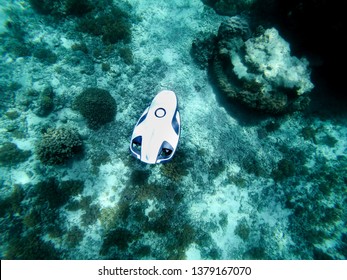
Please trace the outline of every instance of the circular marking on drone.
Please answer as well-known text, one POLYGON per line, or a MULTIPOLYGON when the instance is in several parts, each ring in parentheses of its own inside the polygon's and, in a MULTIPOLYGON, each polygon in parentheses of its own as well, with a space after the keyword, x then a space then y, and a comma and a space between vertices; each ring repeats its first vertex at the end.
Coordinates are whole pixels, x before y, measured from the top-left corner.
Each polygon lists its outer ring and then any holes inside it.
POLYGON ((166 114, 166 112, 164 108, 158 108, 155 112, 155 116, 159 118, 161 118, 165 116, 166 114))

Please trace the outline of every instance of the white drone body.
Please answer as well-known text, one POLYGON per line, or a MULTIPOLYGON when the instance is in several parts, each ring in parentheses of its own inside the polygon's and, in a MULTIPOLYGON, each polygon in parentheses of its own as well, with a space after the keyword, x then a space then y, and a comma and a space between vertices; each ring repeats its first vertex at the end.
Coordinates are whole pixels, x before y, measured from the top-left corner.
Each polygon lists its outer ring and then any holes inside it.
POLYGON ((148 106, 137 122, 133 131, 130 143, 130 150, 132 154, 143 162, 150 164, 161 163, 171 160, 176 150, 180 135, 180 116, 177 105, 177 97, 173 91, 163 90, 156 95, 152 101, 149 107, 148 106))

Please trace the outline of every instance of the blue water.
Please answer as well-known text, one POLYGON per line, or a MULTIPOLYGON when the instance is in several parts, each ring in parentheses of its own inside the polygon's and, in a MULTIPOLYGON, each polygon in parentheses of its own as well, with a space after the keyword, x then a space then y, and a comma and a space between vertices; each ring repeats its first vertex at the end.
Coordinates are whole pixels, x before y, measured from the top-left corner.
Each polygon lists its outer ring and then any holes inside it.
MULTIPOLYGON (((0 1, 0 245, 0 259, 347 259, 346 201, 347 137, 345 104, 336 89, 321 69, 319 51, 311 56, 305 51, 288 51, 301 44, 280 32, 278 37, 255 28, 259 21, 254 15, 254 6, 242 5, 233 11, 221 12, 225 8, 221 3, 214 5, 199 0, 143 1, 90 1, 83 5, 76 1, 63 1, 55 6, 48 1, 0 1), (148 165, 131 156, 129 149, 129 141, 136 122, 156 94, 165 88, 177 94, 182 126, 178 150, 171 162, 159 165, 148 165), (247 38, 231 40, 229 47, 217 36, 220 25, 235 15, 244 18, 251 28, 247 38), (250 102, 239 94, 262 91, 265 96, 275 96, 282 91, 287 104, 278 111, 273 97, 250 102), (231 57, 233 67, 229 68, 221 57, 231 57), (223 48, 236 51, 223 56, 223 48), (224 69, 219 76, 215 70, 220 65, 224 69), (268 52, 264 61, 260 60, 264 49, 268 52), (198 42, 195 54, 191 43, 198 42)), ((274 28, 272 21, 262 18, 263 31, 274 28)))

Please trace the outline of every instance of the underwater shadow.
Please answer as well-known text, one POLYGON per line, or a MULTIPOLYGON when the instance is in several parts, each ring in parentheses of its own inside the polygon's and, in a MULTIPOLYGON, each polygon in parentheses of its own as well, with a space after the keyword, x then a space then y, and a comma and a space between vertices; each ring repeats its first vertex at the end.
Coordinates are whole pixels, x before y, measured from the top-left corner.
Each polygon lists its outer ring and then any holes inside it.
POLYGON ((275 117, 281 116, 281 114, 273 115, 275 114, 261 112, 251 108, 249 108, 243 104, 226 96, 218 87, 214 77, 213 77, 210 65, 207 70, 208 80, 212 88, 214 93, 215 93, 217 102, 223 107, 224 107, 228 114, 232 117, 237 120, 240 125, 245 126, 251 126, 258 125, 262 122, 269 119, 273 119, 275 117))

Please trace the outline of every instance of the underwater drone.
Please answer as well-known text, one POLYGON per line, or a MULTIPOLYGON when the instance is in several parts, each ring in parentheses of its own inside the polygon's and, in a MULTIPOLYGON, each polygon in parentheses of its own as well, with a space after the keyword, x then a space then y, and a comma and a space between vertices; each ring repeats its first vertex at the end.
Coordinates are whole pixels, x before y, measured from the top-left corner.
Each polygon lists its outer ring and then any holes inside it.
POLYGON ((177 103, 177 97, 173 91, 163 90, 156 95, 149 106, 145 110, 137 122, 133 131, 130 143, 130 150, 132 154, 143 162, 151 164, 167 162, 172 159, 176 151, 180 135, 180 116, 177 103))

